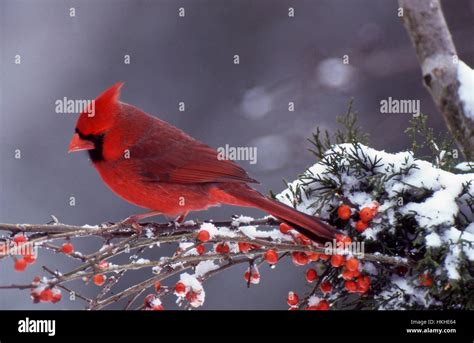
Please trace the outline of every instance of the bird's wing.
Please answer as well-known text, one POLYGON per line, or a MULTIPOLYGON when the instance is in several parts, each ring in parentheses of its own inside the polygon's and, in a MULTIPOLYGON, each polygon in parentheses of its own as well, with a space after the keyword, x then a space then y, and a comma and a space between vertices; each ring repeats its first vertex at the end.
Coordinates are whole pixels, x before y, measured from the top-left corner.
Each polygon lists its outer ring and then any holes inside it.
POLYGON ((153 125, 131 149, 131 157, 139 167, 139 173, 144 181, 185 184, 200 183, 223 182, 253 183, 259 182, 249 177, 245 170, 232 161, 218 158, 218 151, 194 139, 175 127, 161 121, 155 121, 153 125))

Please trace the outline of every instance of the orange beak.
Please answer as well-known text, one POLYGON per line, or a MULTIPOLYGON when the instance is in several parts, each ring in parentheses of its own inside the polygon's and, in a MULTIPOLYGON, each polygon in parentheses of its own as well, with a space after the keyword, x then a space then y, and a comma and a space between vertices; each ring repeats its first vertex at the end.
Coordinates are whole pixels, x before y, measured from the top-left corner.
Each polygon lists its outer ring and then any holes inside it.
POLYGON ((95 148, 94 143, 86 140, 81 139, 79 135, 76 132, 73 136, 69 146, 68 153, 85 150, 91 150, 95 148))

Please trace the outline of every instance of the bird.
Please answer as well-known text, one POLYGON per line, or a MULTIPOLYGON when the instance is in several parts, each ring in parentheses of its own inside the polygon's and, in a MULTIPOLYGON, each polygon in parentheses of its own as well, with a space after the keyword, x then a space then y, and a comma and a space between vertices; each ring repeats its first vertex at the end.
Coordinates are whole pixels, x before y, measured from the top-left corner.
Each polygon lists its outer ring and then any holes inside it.
POLYGON ((124 82, 117 82, 97 97, 94 101, 93 112, 90 107, 79 114, 74 133, 67 152, 87 151, 93 165, 107 186, 120 197, 137 206, 148 210, 148 212, 129 216, 122 223, 136 223, 145 218, 161 215, 168 217, 176 217, 176 222, 182 222, 189 212, 205 210, 213 206, 227 205, 257 208, 288 224, 302 234, 316 242, 332 241, 338 233, 337 229, 315 216, 308 215, 269 197, 265 196, 249 185, 259 182, 250 177, 247 172, 233 161, 220 156, 217 150, 195 139, 180 129, 134 106, 119 100, 124 82))

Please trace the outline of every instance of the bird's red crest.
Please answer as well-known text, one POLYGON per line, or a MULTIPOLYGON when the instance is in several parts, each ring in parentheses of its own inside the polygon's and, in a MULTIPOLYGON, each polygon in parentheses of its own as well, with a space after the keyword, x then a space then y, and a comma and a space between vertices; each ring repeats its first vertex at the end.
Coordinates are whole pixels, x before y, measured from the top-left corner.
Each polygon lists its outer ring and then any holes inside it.
POLYGON ((124 82, 118 82, 105 91, 95 99, 94 104, 89 107, 88 110, 81 113, 76 126, 81 133, 85 135, 96 134, 100 134, 106 131, 108 128, 112 126, 114 117, 118 110, 121 86, 122 87, 124 82))

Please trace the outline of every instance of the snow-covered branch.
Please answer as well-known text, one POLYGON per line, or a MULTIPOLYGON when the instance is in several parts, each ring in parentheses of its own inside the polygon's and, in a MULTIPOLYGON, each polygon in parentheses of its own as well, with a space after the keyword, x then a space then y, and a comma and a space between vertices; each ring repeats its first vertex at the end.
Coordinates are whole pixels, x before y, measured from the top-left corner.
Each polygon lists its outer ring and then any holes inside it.
MULTIPOLYGON (((294 262, 301 266, 310 262, 308 256, 314 259, 327 253, 326 247, 313 243, 284 224, 280 223, 271 217, 255 220, 249 217, 237 217, 230 221, 198 223, 190 220, 181 225, 174 223, 149 223, 139 224, 142 230, 111 223, 98 226, 78 226, 68 225, 57 222, 50 224, 0 224, 0 230, 12 232, 12 236, 3 240, 4 249, 21 245, 33 247, 32 252, 36 249, 46 249, 65 255, 81 263, 73 270, 63 273, 42 267, 51 276, 35 279, 29 284, 16 284, 0 286, 0 288, 30 289, 33 300, 37 302, 59 301, 61 295, 60 288, 69 292, 74 291, 65 285, 77 280, 91 281, 102 288, 95 299, 90 299, 80 294, 74 294, 85 302, 88 309, 100 309, 127 298, 126 308, 130 309, 141 294, 153 287, 155 292, 136 308, 162 308, 160 298, 175 293, 185 306, 198 307, 204 302, 204 290, 200 284, 219 272, 235 265, 245 263, 249 264, 249 274, 244 277, 248 283, 258 283, 260 277, 258 266, 265 262, 274 264, 283 256, 292 255, 294 262), (152 277, 110 296, 110 290, 126 272, 139 269, 148 269, 152 271, 152 277), (94 236, 102 237, 104 244, 99 251, 85 255, 75 250, 71 240, 94 236), (138 257, 146 249, 158 249, 161 244, 178 243, 178 249, 173 256, 150 260, 138 257), (175 290, 176 286, 161 286, 161 282, 177 274, 181 274, 187 290, 181 293, 175 290), (122 254, 132 255, 131 262, 123 264, 114 264, 110 261, 122 254), (187 270, 194 270, 193 274, 183 273, 187 270)), ((381 255, 367 254, 360 259, 390 265, 408 265, 408 260, 381 255)), ((23 257, 14 257, 14 268, 18 271, 24 271, 28 264, 36 262, 33 254, 23 253, 23 257)))

